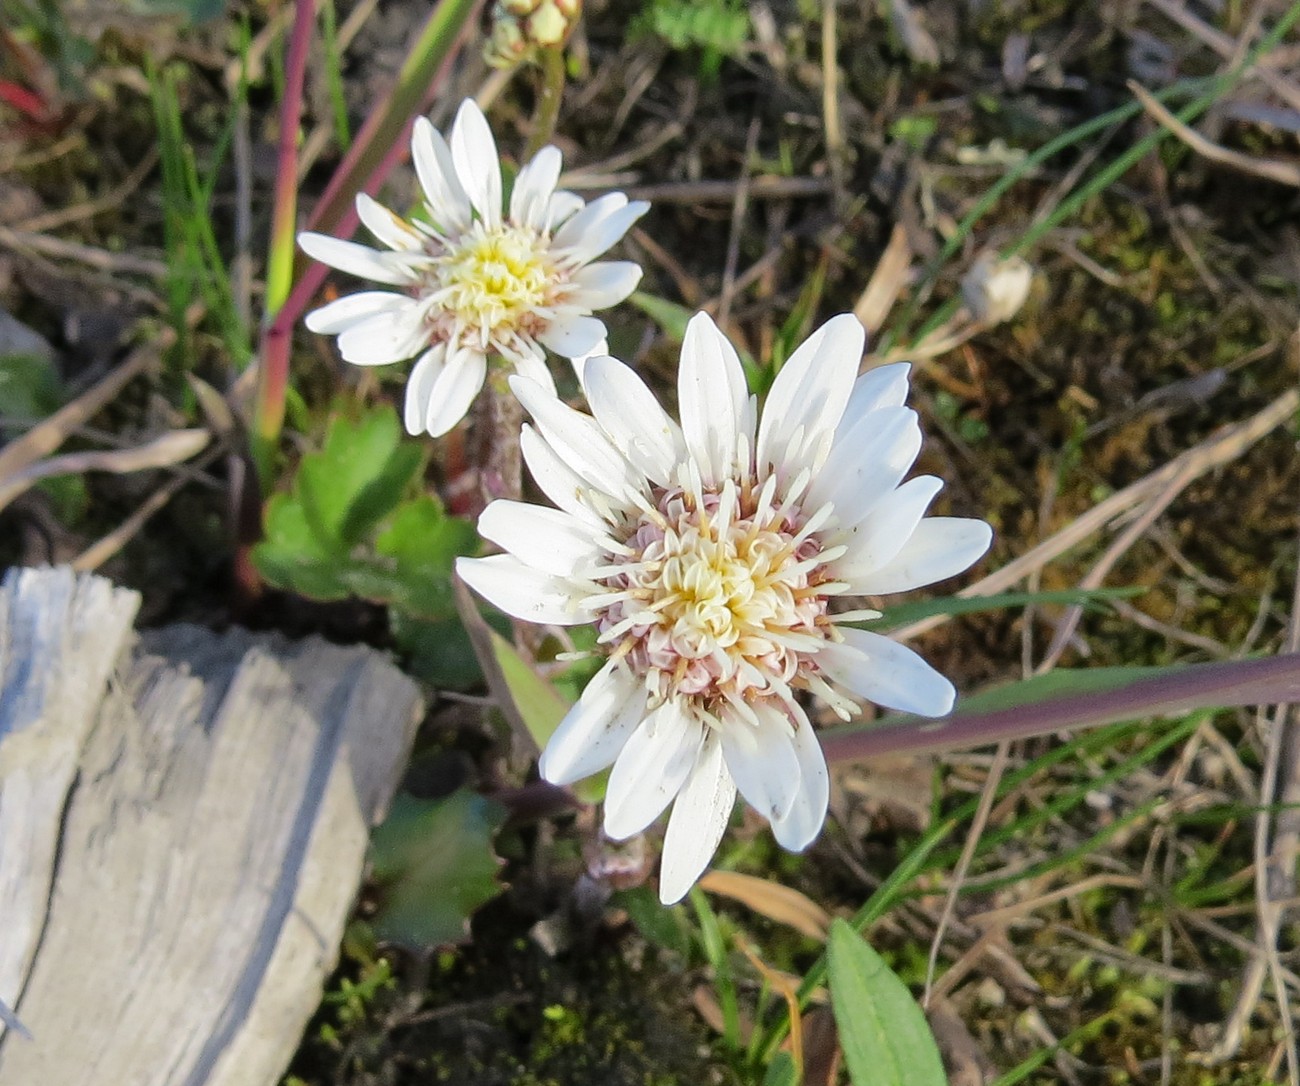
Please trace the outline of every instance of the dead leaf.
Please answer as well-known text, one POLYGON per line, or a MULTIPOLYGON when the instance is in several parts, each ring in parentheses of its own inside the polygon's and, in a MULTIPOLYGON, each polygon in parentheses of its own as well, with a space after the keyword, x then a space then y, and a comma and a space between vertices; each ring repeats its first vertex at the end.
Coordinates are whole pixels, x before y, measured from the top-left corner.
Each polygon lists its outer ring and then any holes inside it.
POLYGON ((800 892, 772 881, 734 872, 710 871, 700 881, 699 885, 709 892, 728 897, 769 918, 812 938, 824 941, 831 921, 830 915, 819 905, 800 892))

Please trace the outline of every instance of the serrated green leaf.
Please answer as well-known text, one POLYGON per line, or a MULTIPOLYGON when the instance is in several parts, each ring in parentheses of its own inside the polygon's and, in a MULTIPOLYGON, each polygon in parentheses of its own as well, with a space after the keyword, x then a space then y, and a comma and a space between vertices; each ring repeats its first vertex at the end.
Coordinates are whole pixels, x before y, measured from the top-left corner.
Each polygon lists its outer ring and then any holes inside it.
POLYGON ((395 562, 394 572, 401 584, 401 592, 391 600, 403 610, 428 618, 444 618, 456 613, 450 583, 457 556, 474 554, 480 547, 477 532, 471 521, 448 516, 436 499, 426 495, 401 505, 376 543, 377 552, 395 562))
POLYGON ((500 863, 491 845, 507 814, 505 807, 466 789, 437 801, 421 800, 404 793, 397 795, 389 816, 372 836, 373 875, 380 888, 381 904, 372 924, 379 938, 420 950, 458 942, 466 937, 471 913, 502 891, 496 876, 500 863))
POLYGON ((357 421, 338 414, 331 420, 322 449, 304 456, 295 481, 294 494, 303 507, 307 521, 323 547, 343 553, 374 530, 383 519, 391 514, 420 468, 425 453, 418 445, 402 441, 402 431, 395 412, 387 406, 370 411, 357 421))
POLYGON ((347 597, 351 592, 340 576, 349 564, 347 558, 324 548, 307 520, 303 507, 289 494, 276 494, 268 501, 264 525, 265 538, 253 548, 252 559, 261 575, 273 586, 319 600, 333 600, 347 597))
POLYGON ((905 985, 856 931, 841 917, 832 923, 829 941, 829 982, 832 1007, 846 1064, 853 1086, 947 1086, 947 1079, 936 1043, 921 1009, 905 985))
POLYGON ((787 1051, 779 1051, 768 1066, 763 1081, 763 1086, 798 1086, 801 1076, 798 1068, 791 1053, 787 1051))

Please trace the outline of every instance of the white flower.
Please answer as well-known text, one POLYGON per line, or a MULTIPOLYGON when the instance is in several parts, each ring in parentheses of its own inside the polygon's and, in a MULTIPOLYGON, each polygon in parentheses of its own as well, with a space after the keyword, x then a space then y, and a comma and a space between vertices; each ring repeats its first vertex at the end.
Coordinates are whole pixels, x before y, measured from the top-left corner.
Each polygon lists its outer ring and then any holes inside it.
POLYGON ((316 233, 301 233, 298 244, 312 257, 335 268, 396 288, 348 295, 309 313, 305 324, 316 333, 335 334, 344 360, 361 365, 382 365, 419 356, 407 382, 404 417, 407 431, 438 436, 450 430, 465 414, 485 380, 488 355, 499 354, 530 379, 551 388, 543 347, 570 358, 589 353, 606 334, 603 323, 589 314, 625 299, 638 283, 642 269, 633 262, 591 262, 618 241, 650 205, 611 192, 587 205, 576 194, 556 190, 562 159, 557 148, 546 146, 519 171, 504 215, 501 170, 495 142, 483 114, 471 99, 461 104, 447 142, 424 117, 416 119, 411 150, 429 221, 403 220, 366 195, 357 195, 359 219, 390 252, 316 233))
POLYGON ((688 324, 679 373, 680 428, 631 369, 609 356, 588 359, 581 377, 593 416, 574 411, 534 381, 515 377, 511 385, 535 422, 522 431, 522 451, 536 482, 560 509, 497 500, 482 513, 478 530, 507 553, 457 562, 461 578, 491 602, 523 620, 564 625, 594 622, 607 662, 560 725, 541 756, 541 774, 554 784, 570 783, 612 764, 604 815, 607 835, 620 840, 644 830, 671 803, 659 889, 666 904, 681 898, 707 865, 727 824, 737 790, 771 822, 777 841, 788 850, 803 850, 819 832, 828 804, 827 764, 797 692, 812 692, 846 719, 858 708, 846 692, 895 709, 936 716, 952 708, 954 687, 912 651, 881 635, 841 625, 865 613, 832 611, 836 596, 895 594, 962 572, 987 550, 992 532, 982 520, 923 516, 942 483, 929 475, 903 482, 922 445, 917 415, 905 406, 909 365, 886 365, 857 378, 865 331, 847 314, 829 321, 790 357, 772 385, 760 423, 735 350, 703 313, 688 324))

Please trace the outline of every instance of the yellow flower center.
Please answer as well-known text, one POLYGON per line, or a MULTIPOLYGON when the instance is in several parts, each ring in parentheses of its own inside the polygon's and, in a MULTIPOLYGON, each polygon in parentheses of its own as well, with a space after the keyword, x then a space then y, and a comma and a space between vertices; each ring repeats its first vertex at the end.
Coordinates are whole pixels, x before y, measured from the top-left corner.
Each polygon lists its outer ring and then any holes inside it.
POLYGON ((477 228, 463 244, 453 249, 439 261, 439 278, 447 306, 464 326, 492 331, 518 328, 526 318, 547 304, 549 290, 555 279, 544 242, 534 231, 507 224, 491 229, 477 228))
POLYGON ((662 494, 654 511, 647 511, 626 541, 631 553, 615 564, 618 570, 608 581, 612 591, 597 620, 602 641, 628 660, 658 696, 683 695, 702 698, 779 696, 795 678, 802 661, 828 636, 826 600, 819 590, 821 558, 818 544, 800 532, 799 510, 773 510, 771 503, 729 488, 725 495, 708 494, 701 504, 677 490, 662 494))

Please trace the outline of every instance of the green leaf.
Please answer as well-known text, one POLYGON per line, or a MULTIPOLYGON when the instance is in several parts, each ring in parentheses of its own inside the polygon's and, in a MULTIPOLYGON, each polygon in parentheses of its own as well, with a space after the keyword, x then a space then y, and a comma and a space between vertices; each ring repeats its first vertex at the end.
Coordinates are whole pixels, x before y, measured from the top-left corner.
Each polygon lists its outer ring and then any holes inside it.
MULTIPOLYGON (((463 624, 456 618, 428 620, 409 615, 398 608, 390 613, 390 629, 397 644, 406 656, 406 667, 409 672, 439 689, 468 690, 483 684, 484 677, 471 641, 463 624)), ((509 631, 509 621, 503 616, 494 614, 485 617, 488 622, 497 624, 503 631, 509 631)))
POLYGON ((530 734, 539 748, 543 748, 554 732, 570 707, 552 686, 543 679, 505 638, 493 631, 491 635, 493 651, 512 700, 530 734))
POLYGON ((0 403, 4 404, 5 414, 19 419, 38 420, 53 412, 64 402, 65 395, 53 360, 35 354, 17 353, 0 355, 0 403))
POLYGON ((648 886, 644 885, 615 893, 612 900, 617 906, 623 908, 640 935, 650 943, 678 954, 684 959, 689 958, 691 947, 691 935, 682 909, 664 906, 659 900, 657 893, 648 886))
POLYGON ((1087 605, 1111 599, 1126 599, 1142 595, 1148 590, 1142 586, 1125 586, 1099 589, 1075 589, 1018 593, 1006 593, 988 596, 967 597, 953 596, 911 602, 887 608, 878 619, 845 624, 868 630, 888 630, 937 615, 955 616, 1041 604, 1087 605))
POLYGON ((389 816, 372 836, 373 873, 381 894, 381 905, 372 925, 379 938, 418 950, 459 942, 467 936, 470 913, 502 892, 496 876, 500 863, 491 845, 506 817, 506 808, 476 793, 464 789, 437 801, 421 800, 404 793, 397 795, 389 816))
POLYGON ((456 614, 451 591, 451 577, 457 556, 474 554, 480 546, 476 529, 470 521, 446 515, 440 503, 430 496, 424 495, 400 506, 376 542, 376 553, 394 560, 396 573, 403 590, 391 600, 403 610, 429 618, 443 618, 456 614))
MULTIPOLYGON (((539 749, 543 749, 570 708, 570 704, 526 661, 504 637, 492 630, 491 635, 493 653, 510 697, 521 719, 539 749)), ((579 798, 588 803, 599 802, 604 796, 606 773, 574 784, 573 791, 579 798)))
POLYGON ((340 576, 349 559, 324 548, 308 522, 302 505, 289 495, 281 493, 273 496, 268 503, 265 516, 265 538, 253 548, 252 559, 258 570, 269 584, 315 599, 328 601, 347 597, 351 592, 340 576))
POLYGON ((800 1072, 790 1052, 782 1050, 778 1052, 768 1066, 763 1081, 763 1086, 797 1086, 800 1081, 800 1072))
POLYGON ((395 508, 420 468, 425 453, 418 444, 402 441, 402 431, 395 412, 387 406, 370 411, 357 421, 338 414, 330 422, 323 449, 302 458, 293 492, 304 508, 306 519, 323 546, 342 552, 368 535, 395 508))
MULTIPOLYGON (((628 300, 658 324, 668 337, 679 344, 684 341, 686 328, 695 311, 662 298, 638 291, 633 293, 628 300)), ((748 352, 737 348, 746 375, 747 385, 751 391, 757 391, 766 387, 768 376, 764 368, 758 364, 748 352)))
POLYGON ((923 1012, 905 985, 848 922, 838 917, 832 924, 828 947, 830 996, 846 1064, 853 1086, 947 1086, 947 1079, 937 1047, 923 1012))

